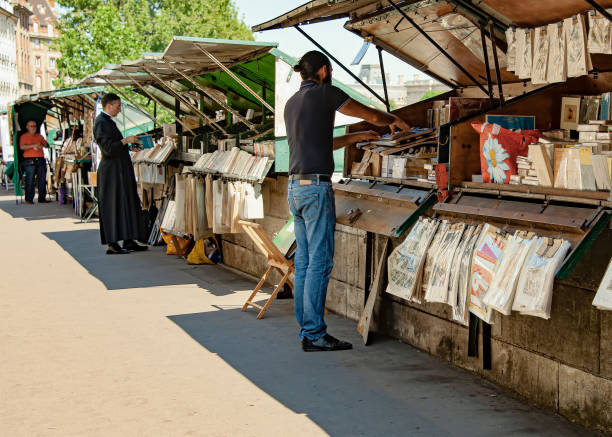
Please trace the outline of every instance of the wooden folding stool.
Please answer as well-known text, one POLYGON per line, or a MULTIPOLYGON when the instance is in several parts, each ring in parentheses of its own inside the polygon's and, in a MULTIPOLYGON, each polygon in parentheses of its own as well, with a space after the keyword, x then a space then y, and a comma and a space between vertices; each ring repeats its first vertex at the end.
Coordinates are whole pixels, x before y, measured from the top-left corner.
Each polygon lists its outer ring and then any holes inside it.
POLYGON ((260 319, 263 318, 264 314, 286 282, 293 291, 293 283, 289 278, 290 274, 294 272, 294 261, 286 258, 280 251, 260 224, 241 220, 240 219, 239 223, 262 253, 266 256, 269 266, 265 273, 243 306, 242 311, 246 311, 247 307, 250 305, 260 310, 256 318, 260 319), (265 283, 269 276, 276 269, 282 276, 281 280, 274 290, 272 294, 263 306, 254 303, 253 300, 265 283))

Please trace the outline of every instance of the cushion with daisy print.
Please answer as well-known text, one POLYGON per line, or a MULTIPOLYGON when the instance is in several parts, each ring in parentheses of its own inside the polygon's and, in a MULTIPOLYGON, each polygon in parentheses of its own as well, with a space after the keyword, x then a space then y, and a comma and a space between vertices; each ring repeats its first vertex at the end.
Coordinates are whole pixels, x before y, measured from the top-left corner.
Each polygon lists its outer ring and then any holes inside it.
POLYGON ((534 130, 517 132, 503 128, 500 125, 488 123, 473 122, 472 126, 480 135, 480 152, 481 170, 483 182, 487 183, 508 184, 511 175, 517 174, 517 156, 527 156, 529 144, 537 142, 540 135, 538 131, 534 130))

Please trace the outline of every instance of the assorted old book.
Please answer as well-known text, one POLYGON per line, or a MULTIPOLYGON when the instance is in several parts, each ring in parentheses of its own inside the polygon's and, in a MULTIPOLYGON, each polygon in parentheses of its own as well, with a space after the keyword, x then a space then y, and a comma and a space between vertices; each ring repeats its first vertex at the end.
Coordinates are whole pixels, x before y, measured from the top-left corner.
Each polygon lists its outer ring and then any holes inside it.
POLYGON ((238 220, 255 220, 264 218, 264 206, 261 185, 238 181, 230 181, 219 179, 213 179, 211 175, 204 176, 192 173, 186 168, 184 173, 175 175, 174 194, 174 199, 169 202, 162 221, 161 230, 167 233, 183 236, 190 236, 197 240, 208 237, 212 233, 218 234, 243 232, 238 220))
POLYGON ((176 137, 163 137, 157 141, 153 147, 147 148, 143 148, 142 150, 132 153, 132 163, 144 163, 156 165, 164 165, 170 158, 176 147, 176 137))
POLYGON ((265 176, 269 170, 273 161, 269 158, 265 156, 255 156, 237 147, 227 151, 216 151, 209 153, 203 154, 193 166, 193 171, 202 173, 217 174, 229 178, 242 179, 256 181, 261 181, 265 176))
POLYGON ((356 144, 358 148, 364 151, 359 161, 353 162, 350 171, 351 176, 357 177, 362 176, 368 176, 398 179, 418 179, 430 181, 429 177, 434 164, 437 163, 437 132, 432 129, 415 129, 384 136, 378 140, 356 144))
POLYGON ((424 301, 442 303, 451 306, 454 320, 467 325, 469 312, 491 324, 493 310, 508 316, 513 311, 546 319, 550 317, 554 276, 561 265, 570 247, 570 243, 562 238, 551 238, 537 235, 532 232, 520 231, 510 234, 490 224, 476 225, 422 217, 413 227, 402 243, 390 254, 388 261, 388 280, 387 293, 417 303, 424 301))

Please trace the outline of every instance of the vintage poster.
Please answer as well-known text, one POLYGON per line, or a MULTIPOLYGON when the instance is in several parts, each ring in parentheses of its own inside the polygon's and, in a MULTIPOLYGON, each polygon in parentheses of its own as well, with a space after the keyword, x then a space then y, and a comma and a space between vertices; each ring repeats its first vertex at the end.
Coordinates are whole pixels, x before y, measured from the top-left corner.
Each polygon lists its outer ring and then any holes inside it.
POLYGON ((388 284, 386 292, 404 299, 410 300, 418 287, 420 287, 420 279, 426 254, 432 239, 438 228, 439 221, 430 219, 421 219, 415 225, 402 244, 395 249, 388 258, 388 284))
POLYGON ((492 310, 484 304, 483 299, 488 290, 493 278, 496 265, 502 254, 506 243, 506 239, 501 233, 500 229, 486 223, 476 246, 473 258, 470 288, 470 294, 469 311, 487 323, 491 323, 492 310))
POLYGON ((547 72, 547 82, 550 83, 564 82, 567 78, 566 49, 566 43, 564 30, 560 23, 554 23, 547 26, 547 33, 549 41, 549 48, 547 72))

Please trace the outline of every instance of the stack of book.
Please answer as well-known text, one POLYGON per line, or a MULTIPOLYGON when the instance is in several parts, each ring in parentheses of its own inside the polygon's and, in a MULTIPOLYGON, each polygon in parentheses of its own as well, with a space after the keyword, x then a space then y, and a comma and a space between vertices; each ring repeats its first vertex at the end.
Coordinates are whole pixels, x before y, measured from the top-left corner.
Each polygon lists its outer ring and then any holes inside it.
POLYGON ((520 185, 520 184, 536 186, 539 185, 539 181, 537 177, 537 172, 532 160, 527 157, 521 156, 517 156, 517 164, 518 174, 510 176, 509 184, 516 185, 520 185))
POLYGON ((584 146, 591 147, 594 153, 598 153, 612 150, 611 143, 612 145, 612 132, 608 129, 612 128, 612 121, 606 120, 593 120, 586 124, 579 124, 577 128, 579 136, 579 142, 584 146))

